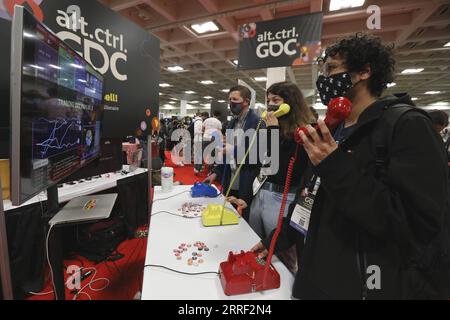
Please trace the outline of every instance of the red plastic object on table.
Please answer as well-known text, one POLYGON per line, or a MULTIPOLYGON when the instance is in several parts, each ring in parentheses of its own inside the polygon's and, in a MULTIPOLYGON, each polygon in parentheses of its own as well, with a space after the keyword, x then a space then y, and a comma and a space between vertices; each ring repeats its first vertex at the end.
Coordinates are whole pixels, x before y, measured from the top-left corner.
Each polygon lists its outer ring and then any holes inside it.
MULTIPOLYGON (((332 130, 338 126, 343 120, 349 116, 352 111, 352 103, 348 98, 344 97, 338 97, 331 100, 327 108, 327 112, 324 121, 327 127, 332 130)), ((295 129, 297 130, 294 133, 294 138, 297 143, 303 144, 303 140, 300 136, 300 132, 302 132, 307 136, 309 136, 309 131, 304 127, 295 129)), ((312 126, 318 131, 318 125, 312 126)))
POLYGON ((227 295, 235 295, 249 293, 266 290, 275 289, 280 287, 280 275, 272 265, 268 268, 266 277, 264 280, 265 261, 259 258, 257 253, 240 251, 242 253, 236 254, 230 252, 227 261, 220 263, 220 269, 221 281, 224 292, 227 295))
POLYGON ((289 163, 281 206, 276 229, 271 241, 268 253, 266 260, 259 258, 259 254, 255 252, 246 252, 242 251, 238 254, 229 253, 228 260, 220 264, 220 268, 221 284, 226 295, 235 295, 280 288, 280 275, 271 263, 274 252, 276 242, 280 233, 285 209, 292 179, 294 165, 296 161, 299 149, 298 144, 295 153, 291 158, 289 163))

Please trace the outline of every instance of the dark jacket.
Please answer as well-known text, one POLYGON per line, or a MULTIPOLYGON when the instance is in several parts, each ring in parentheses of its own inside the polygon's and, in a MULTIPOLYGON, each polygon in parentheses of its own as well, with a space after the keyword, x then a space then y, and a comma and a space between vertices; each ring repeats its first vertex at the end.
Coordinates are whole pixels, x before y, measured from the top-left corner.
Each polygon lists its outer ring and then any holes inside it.
MULTIPOLYGON (((258 174, 260 169, 260 164, 250 164, 248 159, 247 159, 241 170, 239 177, 239 198, 243 199, 249 203, 253 197, 253 192, 252 188, 254 180, 258 174)), ((217 178, 222 184, 224 192, 226 192, 231 181, 231 169, 230 164, 225 164, 217 165, 214 170, 218 177, 217 178)), ((243 128, 244 132, 249 129, 256 129, 261 118, 250 108, 243 128)), ((226 129, 234 129, 237 119, 233 118, 226 129)), ((249 148, 250 141, 251 137, 245 140, 245 151, 249 148)), ((235 158, 237 158, 237 152, 236 154, 237 145, 235 148, 235 158)), ((262 123, 261 128, 265 128, 264 123, 262 123)), ((255 146, 257 145, 258 141, 256 141, 255 146)))
MULTIPOLYGON (((395 97, 388 97, 379 100, 362 113, 352 134, 339 145, 338 149, 313 169, 322 180, 313 207, 306 242, 302 235, 289 226, 289 218, 284 221, 282 231, 277 243, 277 250, 282 250, 296 243, 299 254, 299 270, 296 276, 292 296, 302 299, 361 299, 450 298, 444 290, 448 290, 450 281, 444 273, 437 274, 437 281, 430 281, 436 274, 429 276, 424 269, 430 269, 436 256, 433 252, 437 245, 448 251, 449 194, 447 178, 447 160, 440 141, 428 117, 416 111, 407 112, 398 120, 390 147, 388 162, 383 176, 376 178, 375 154, 373 138, 377 131, 385 129, 377 125, 386 105, 392 104, 395 97), (380 268, 381 289, 367 290, 366 283, 371 274, 366 268, 374 264, 380 268)), ((412 104, 410 97, 406 96, 393 102, 412 104)), ((270 237, 262 242, 267 246, 270 242, 270 237)), ((295 206, 295 201, 290 210, 295 206)))

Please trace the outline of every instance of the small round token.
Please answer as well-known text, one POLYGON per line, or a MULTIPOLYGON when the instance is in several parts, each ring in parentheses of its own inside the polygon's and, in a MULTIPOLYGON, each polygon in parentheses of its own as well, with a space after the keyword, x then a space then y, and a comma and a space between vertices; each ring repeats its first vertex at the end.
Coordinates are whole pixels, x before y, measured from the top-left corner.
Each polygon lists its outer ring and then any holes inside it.
POLYGON ((207 247, 204 248, 205 251, 209 251, 209 248, 207 247))
POLYGON ((204 260, 203 259, 199 259, 198 261, 200 264, 204 262, 204 260))
POLYGON ((181 256, 177 256, 176 258, 177 260, 181 260, 183 258, 181 256))
POLYGON ((192 258, 193 261, 197 260, 197 258, 198 257, 194 256, 192 258))
POLYGON ((196 254, 198 257, 202 257, 202 255, 203 254, 200 253, 196 254))

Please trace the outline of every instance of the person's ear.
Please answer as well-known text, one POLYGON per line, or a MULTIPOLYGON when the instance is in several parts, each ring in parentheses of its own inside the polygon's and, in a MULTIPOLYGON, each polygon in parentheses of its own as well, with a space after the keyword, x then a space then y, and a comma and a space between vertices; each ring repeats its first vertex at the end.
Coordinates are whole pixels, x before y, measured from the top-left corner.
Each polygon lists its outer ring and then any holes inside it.
POLYGON ((366 64, 361 72, 359 72, 360 79, 362 80, 366 80, 370 78, 372 73, 371 66, 368 64, 366 64))

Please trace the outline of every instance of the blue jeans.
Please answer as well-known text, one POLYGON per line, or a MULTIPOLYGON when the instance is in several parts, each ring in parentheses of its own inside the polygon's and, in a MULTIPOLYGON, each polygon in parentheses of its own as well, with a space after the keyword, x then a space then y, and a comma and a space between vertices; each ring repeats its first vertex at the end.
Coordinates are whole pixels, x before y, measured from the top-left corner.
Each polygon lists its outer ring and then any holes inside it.
MULTIPOLYGON (((283 194, 281 193, 269 191, 261 188, 253 200, 250 209, 250 219, 249 223, 253 230, 257 233, 259 237, 263 239, 269 235, 276 228, 277 224, 283 196, 283 194)), ((290 193, 288 194, 284 212, 284 216, 287 217, 289 206, 295 198, 295 193, 290 193)))

